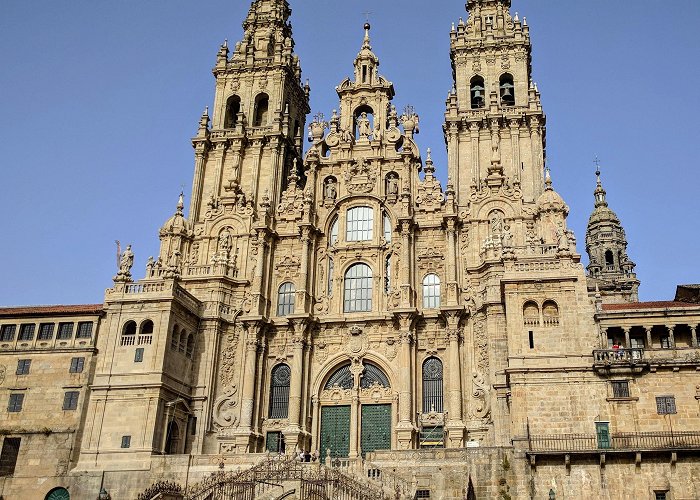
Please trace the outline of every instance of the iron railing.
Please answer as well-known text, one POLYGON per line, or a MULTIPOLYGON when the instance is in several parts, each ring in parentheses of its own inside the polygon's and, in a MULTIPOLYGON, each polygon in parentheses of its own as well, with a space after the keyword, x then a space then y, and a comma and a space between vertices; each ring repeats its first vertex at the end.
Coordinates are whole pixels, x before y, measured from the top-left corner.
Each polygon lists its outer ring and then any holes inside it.
POLYGON ((574 434, 530 436, 524 440, 529 452, 584 452, 635 451, 691 450, 700 449, 700 432, 684 432, 651 432, 610 434, 607 438, 599 439, 596 435, 574 434))

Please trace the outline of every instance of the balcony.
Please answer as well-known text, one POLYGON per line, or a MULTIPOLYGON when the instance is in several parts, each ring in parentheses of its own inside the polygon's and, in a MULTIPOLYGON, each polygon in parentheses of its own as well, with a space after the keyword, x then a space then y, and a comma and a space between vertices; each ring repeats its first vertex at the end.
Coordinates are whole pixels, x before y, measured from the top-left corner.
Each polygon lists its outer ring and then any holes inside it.
POLYGON ((653 371, 658 367, 670 367, 674 368, 689 367, 700 367, 700 348, 675 347, 671 348, 622 348, 593 350, 594 366, 595 370, 602 373, 619 372, 633 372, 637 373, 647 370, 653 371))

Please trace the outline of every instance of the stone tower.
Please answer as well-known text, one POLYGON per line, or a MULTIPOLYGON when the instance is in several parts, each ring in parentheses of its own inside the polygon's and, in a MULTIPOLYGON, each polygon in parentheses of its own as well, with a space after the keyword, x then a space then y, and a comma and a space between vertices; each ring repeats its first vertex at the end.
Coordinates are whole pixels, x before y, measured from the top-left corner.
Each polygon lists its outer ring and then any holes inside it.
POLYGON ((606 197, 606 192, 602 185, 599 168, 596 172, 597 184, 594 192, 595 200, 595 208, 589 219, 586 234, 586 251, 589 257, 588 274, 588 287, 590 293, 600 292, 602 299, 604 303, 638 302, 638 290, 640 283, 634 271, 635 263, 631 261, 627 253, 627 241, 625 232, 617 215, 609 208, 606 197))
POLYGON ((509 13, 510 0, 468 0, 467 5, 470 14, 466 23, 460 18, 458 25, 451 30, 451 53, 454 87, 447 100, 445 138, 448 148, 449 173, 454 183, 461 208, 465 206, 470 197, 487 189, 497 189, 502 186, 522 191, 524 201, 534 202, 542 191, 545 153, 545 120, 537 87, 532 81, 531 45, 527 21, 509 13))

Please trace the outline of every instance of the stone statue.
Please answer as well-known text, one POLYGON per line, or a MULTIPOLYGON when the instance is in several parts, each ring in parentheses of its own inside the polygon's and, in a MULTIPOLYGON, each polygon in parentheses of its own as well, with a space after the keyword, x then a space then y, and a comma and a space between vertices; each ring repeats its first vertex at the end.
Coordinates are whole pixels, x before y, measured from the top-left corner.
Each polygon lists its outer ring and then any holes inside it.
POLYGON ((219 250, 227 256, 230 250, 231 246, 231 234, 226 227, 222 232, 219 237, 219 250))
POLYGON ((155 263, 153 256, 149 256, 146 266, 146 273, 148 277, 152 277, 153 275, 153 270, 155 263))
POLYGON ((335 179, 329 177, 326 181, 324 197, 328 200, 335 200, 337 196, 337 192, 336 183, 335 179))
POLYGON ((397 176, 391 173, 387 179, 387 195, 394 197, 398 196, 399 191, 398 180, 397 176))
POLYGON ((513 236, 510 230, 510 226, 505 226, 502 235, 502 245, 504 249, 512 249, 513 240, 513 236))
POLYGON ((570 250, 570 242, 568 237, 565 231, 560 228, 558 228, 556 232, 558 244, 558 250, 565 252, 570 250))
POLYGON ((370 121, 366 112, 362 112, 360 116, 358 117, 357 121, 358 133, 360 138, 368 138, 371 133, 371 125, 370 121))
POLYGON ((117 274, 114 278, 114 282, 131 282, 132 280, 131 270, 133 266, 134 262, 134 255, 131 249, 131 245, 128 245, 124 252, 120 255, 119 260, 119 269, 117 274))

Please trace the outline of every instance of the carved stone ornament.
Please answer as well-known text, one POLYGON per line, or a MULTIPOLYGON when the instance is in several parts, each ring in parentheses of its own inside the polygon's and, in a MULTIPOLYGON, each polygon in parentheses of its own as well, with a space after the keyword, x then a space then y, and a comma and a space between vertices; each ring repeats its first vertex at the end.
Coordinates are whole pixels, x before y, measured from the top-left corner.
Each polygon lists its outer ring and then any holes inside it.
POLYGON ((357 359, 365 355, 368 347, 367 335, 363 332, 361 328, 357 326, 350 327, 349 337, 346 343, 346 352, 351 358, 357 359))
POLYGON ((6 377, 7 369, 5 365, 0 365, 0 385, 2 385, 3 384, 6 377))
POLYGON ((346 189, 351 193, 365 193, 370 192, 374 189, 376 182, 376 171, 366 159, 362 158, 352 162, 347 169, 345 173, 346 189))
POLYGON ((442 252, 432 247, 430 247, 421 251, 417 257, 418 263, 418 267, 422 270, 438 270, 442 268, 445 257, 442 252))
POLYGON ((487 373, 489 368, 488 345, 488 339, 486 331, 485 322, 483 318, 476 319, 474 326, 474 337, 476 364, 479 371, 483 373, 487 373))
POLYGON ((239 336, 235 333, 233 333, 226 336, 226 345, 222 351, 221 356, 221 366, 219 374, 221 384, 225 387, 229 386, 234 377, 236 351, 238 346, 238 342, 239 336))
POLYGON ((393 395, 392 389, 389 387, 385 387, 379 383, 375 381, 369 388, 360 388, 360 397, 364 399, 370 399, 378 402, 381 400, 391 399, 393 395))
POLYGON ((490 394, 487 384, 483 375, 475 372, 472 376, 473 387, 473 391, 472 395, 474 399, 473 412, 473 417, 483 420, 486 423, 490 423, 491 419, 490 394))
POLYGON ((236 397, 238 390, 236 386, 232 386, 221 396, 216 400, 214 404, 213 419, 216 425, 221 428, 227 428, 235 426, 238 422, 237 418, 234 414, 235 410, 238 405, 237 397, 236 397))
POLYGON ((300 260, 298 257, 286 255, 276 266, 275 264, 275 269, 278 275, 282 278, 290 279, 298 276, 300 267, 300 260))
POLYGON ((353 389, 343 389, 338 386, 334 386, 334 387, 330 389, 326 389, 321 392, 320 399, 324 401, 331 402, 335 402, 346 401, 352 398, 353 393, 353 389))
POLYGON ((398 342, 393 338, 388 338, 385 343, 385 356, 388 360, 393 361, 396 357, 398 353, 398 342))

